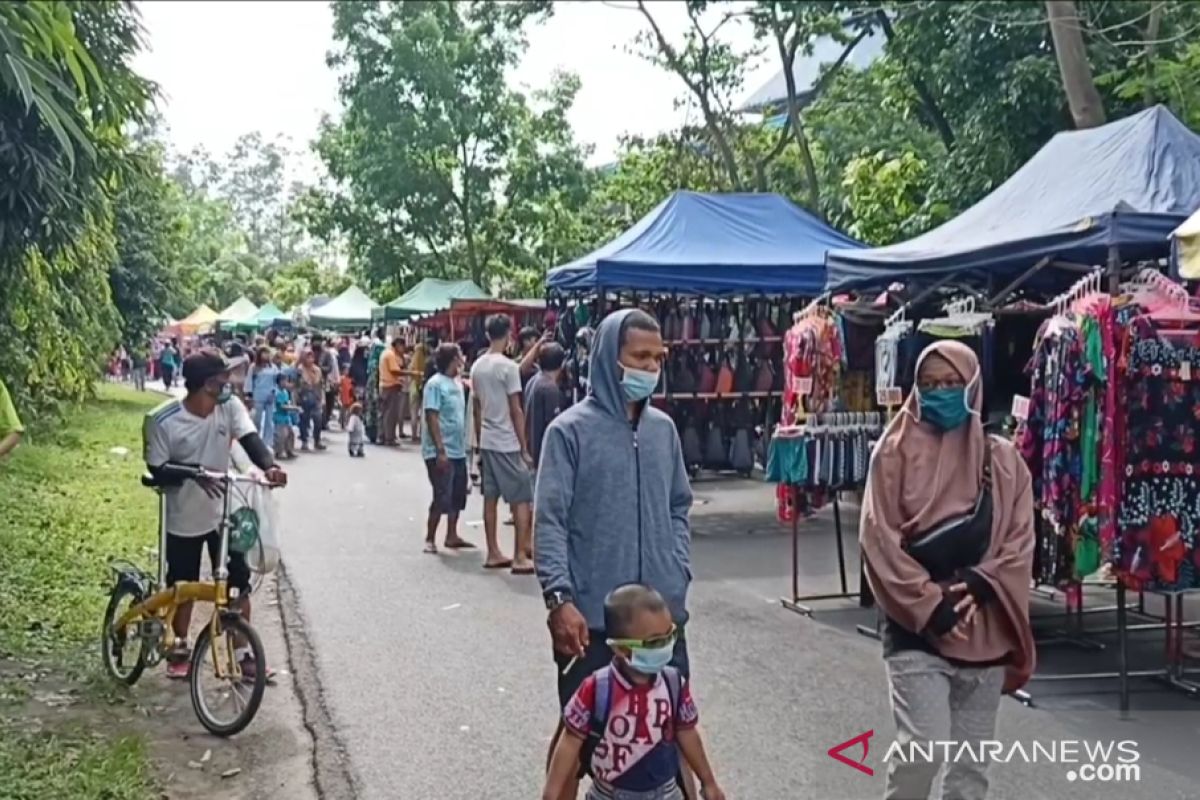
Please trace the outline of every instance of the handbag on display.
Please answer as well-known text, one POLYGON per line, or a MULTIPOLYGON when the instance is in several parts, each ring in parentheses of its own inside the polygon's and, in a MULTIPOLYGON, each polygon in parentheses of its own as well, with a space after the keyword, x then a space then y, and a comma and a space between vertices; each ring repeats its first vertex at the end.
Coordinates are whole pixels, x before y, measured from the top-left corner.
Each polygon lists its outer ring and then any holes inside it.
POLYGON ((755 374, 754 387, 754 391, 759 392, 767 392, 771 391, 775 378, 769 359, 763 358, 759 358, 758 365, 755 374))
POLYGON ((682 341, 689 342, 695 338, 696 328, 695 315, 690 311, 684 309, 681 313, 681 323, 680 338, 682 341))
POLYGON ((690 394, 696 391, 696 380, 693 370, 689 368, 687 361, 689 357, 682 352, 676 354, 672 357, 670 377, 670 394, 690 394))
POLYGON ((711 338, 712 324, 712 316, 713 310, 704 308, 702 304, 698 302, 699 326, 698 338, 701 340, 707 340, 711 338))
POLYGON ((714 415, 709 421, 705 439, 704 462, 705 466, 711 469, 724 469, 728 463, 728 454, 720 424, 714 415))
POLYGON ((754 372, 750 364, 749 360, 744 352, 738 352, 737 363, 734 373, 733 392, 739 394, 754 391, 755 379, 754 372))
POLYGON ((704 394, 715 393, 717 384, 717 373, 709 363, 706 355, 701 354, 698 360, 696 369, 697 373, 697 391, 704 394))
POLYGON ((716 394, 721 395, 732 394, 734 386, 734 372, 729 360, 730 356, 726 355, 721 361, 721 365, 717 373, 715 389, 716 394))
POLYGON ((681 436, 681 443, 685 465, 689 468, 697 467, 703 463, 703 452, 700 434, 694 415, 690 415, 687 420, 681 436))

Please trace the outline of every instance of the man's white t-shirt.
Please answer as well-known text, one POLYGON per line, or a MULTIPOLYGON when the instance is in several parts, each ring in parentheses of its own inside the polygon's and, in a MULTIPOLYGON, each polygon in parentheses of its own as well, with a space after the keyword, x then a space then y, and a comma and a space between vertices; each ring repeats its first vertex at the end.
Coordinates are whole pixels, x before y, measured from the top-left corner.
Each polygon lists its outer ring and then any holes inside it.
MULTIPOLYGON (((225 403, 218 405, 208 417, 201 418, 190 413, 179 398, 167 401, 149 413, 144 420, 143 437, 146 463, 153 468, 168 462, 197 465, 216 471, 229 471, 232 444, 255 429, 246 408, 236 396, 225 403)), ((166 489, 166 527, 170 534, 187 537, 202 536, 216 529, 222 517, 223 503, 221 498, 211 498, 196 481, 187 480, 180 486, 166 489)))
POLYGON ((478 396, 482 412, 480 449, 506 453, 520 452, 521 446, 513 425, 509 404, 509 397, 515 394, 519 397, 522 391, 518 364, 505 355, 496 353, 488 353, 478 359, 471 368, 470 377, 472 391, 478 396))

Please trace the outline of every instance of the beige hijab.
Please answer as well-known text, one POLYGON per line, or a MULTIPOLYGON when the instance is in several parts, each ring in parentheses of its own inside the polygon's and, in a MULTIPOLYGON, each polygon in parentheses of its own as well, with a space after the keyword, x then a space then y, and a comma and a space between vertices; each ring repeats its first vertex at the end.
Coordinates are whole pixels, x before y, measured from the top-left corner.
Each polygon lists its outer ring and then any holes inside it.
MULTIPOLYGON (((917 369, 933 352, 948 361, 968 384, 968 403, 973 412, 964 425, 945 433, 920 420, 919 396, 915 390, 885 431, 872 456, 860 525, 860 542, 870 586, 884 613, 908 630, 922 632, 943 597, 942 589, 903 548, 901 543, 952 517, 971 512, 980 490, 986 439, 981 420, 982 396, 979 362, 971 349, 959 342, 943 341, 931 345, 918 356, 917 369)), ((989 549, 975 570, 989 582, 997 596, 976 614, 965 641, 943 636, 935 646, 947 658, 976 662, 1004 659, 1008 667, 1005 689, 1010 692, 1024 684, 1033 671, 1035 654, 1028 612, 1034 538, 1031 476, 1015 448, 1006 441, 992 438, 993 506, 992 539, 989 549)))

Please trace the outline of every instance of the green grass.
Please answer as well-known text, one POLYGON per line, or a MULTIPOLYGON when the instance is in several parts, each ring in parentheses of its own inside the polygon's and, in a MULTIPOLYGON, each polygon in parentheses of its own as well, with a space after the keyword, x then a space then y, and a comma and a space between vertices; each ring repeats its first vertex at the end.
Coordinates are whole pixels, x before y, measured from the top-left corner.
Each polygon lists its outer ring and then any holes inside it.
POLYGON ((0 797, 16 800, 55 798, 99 800, 143 800, 157 795, 143 740, 101 723, 105 692, 112 684, 100 680, 98 637, 111 579, 106 562, 117 556, 148 566, 153 560, 145 549, 156 545, 157 509, 155 495, 140 486, 142 418, 164 398, 112 385, 100 385, 96 400, 68 412, 62 422, 32 424, 33 432, 0 468, 0 653, 0 664, 9 667, 0 684, 0 797), (14 658, 48 666, 55 680, 81 690, 80 702, 63 715, 43 714, 44 726, 29 721, 31 691, 14 658), (128 449, 124 457, 110 452, 115 446, 128 449))
POLYGON ((0 728, 0 795, 9 800, 43 800, 50 798, 109 800, 142 800, 155 796, 152 777, 142 742, 133 736, 114 739, 99 738, 81 730, 60 734, 30 733, 0 728))
POLYGON ((162 401, 162 397, 107 384, 100 385, 97 400, 68 412, 63 422, 24 442, 0 468, 0 609, 0 655, 17 656, 63 654, 95 641, 107 598, 108 561, 116 556, 149 567, 154 560, 145 550, 157 546, 157 499, 138 482, 142 469, 141 424, 145 413, 162 401), (123 458, 110 452, 116 446, 129 450, 123 458))

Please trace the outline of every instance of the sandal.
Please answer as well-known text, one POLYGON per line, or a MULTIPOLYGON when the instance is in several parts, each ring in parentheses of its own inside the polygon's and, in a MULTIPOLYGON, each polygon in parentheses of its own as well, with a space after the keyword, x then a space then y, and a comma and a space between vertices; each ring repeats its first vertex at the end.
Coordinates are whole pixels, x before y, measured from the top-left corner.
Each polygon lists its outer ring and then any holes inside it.
POLYGON ((435 542, 429 542, 427 541, 424 546, 423 551, 426 554, 438 554, 438 549, 435 542))
POLYGON ((483 566, 484 569, 496 570, 497 569, 507 569, 511 567, 513 563, 511 559, 505 559, 498 562, 490 563, 485 563, 483 566))
POLYGON ((533 575, 537 574, 535 566, 531 565, 530 566, 514 567, 511 570, 511 574, 520 576, 533 575))
POLYGON ((443 546, 449 549, 476 549, 476 545, 462 538, 447 539, 443 544, 443 546))

